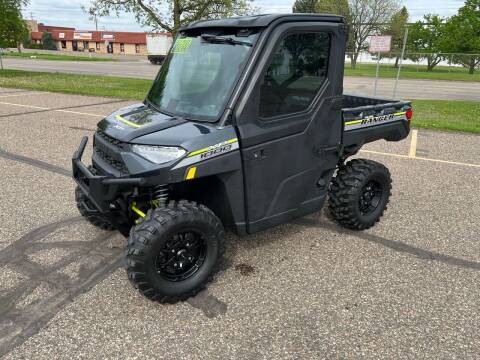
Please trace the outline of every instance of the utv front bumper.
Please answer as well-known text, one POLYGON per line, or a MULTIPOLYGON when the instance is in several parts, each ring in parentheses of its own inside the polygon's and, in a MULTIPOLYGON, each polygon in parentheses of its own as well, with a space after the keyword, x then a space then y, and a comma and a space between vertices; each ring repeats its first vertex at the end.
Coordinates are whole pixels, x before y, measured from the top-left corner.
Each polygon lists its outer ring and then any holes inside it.
POLYGON ((73 177, 80 188, 96 208, 91 210, 98 211, 102 213, 106 213, 116 209, 114 202, 125 189, 134 187, 143 186, 146 182, 146 178, 119 178, 96 175, 81 161, 82 156, 89 138, 84 135, 77 151, 73 154, 72 161, 73 177))

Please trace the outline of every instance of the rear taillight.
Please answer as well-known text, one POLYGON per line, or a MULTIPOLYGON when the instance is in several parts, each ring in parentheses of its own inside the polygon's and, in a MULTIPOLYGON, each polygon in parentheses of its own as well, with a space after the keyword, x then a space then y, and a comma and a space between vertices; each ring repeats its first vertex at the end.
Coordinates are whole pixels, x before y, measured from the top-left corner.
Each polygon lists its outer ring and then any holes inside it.
POLYGON ((406 110, 406 114, 407 120, 409 120, 410 121, 413 115, 413 111, 412 108, 410 108, 406 110))

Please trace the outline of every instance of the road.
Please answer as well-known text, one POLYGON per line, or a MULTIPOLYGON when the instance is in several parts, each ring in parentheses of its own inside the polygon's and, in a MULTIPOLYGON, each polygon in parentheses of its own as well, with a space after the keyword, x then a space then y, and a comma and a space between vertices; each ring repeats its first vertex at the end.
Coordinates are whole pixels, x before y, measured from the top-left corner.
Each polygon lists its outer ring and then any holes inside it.
MULTIPOLYGON (((7 57, 4 61, 5 68, 10 69, 55 72, 62 72, 80 74, 92 74, 153 79, 158 71, 159 66, 151 64, 145 61, 117 62, 57 61, 24 59, 7 57)), ((443 81, 437 80, 425 80, 401 79, 398 88, 398 96, 405 99, 439 99, 480 100, 480 82, 443 81)), ((345 77, 344 86, 346 91, 360 93, 369 95, 373 93, 374 79, 369 77, 350 77, 345 77)), ((377 92, 379 96, 391 97, 393 92, 394 79, 380 79, 377 92)))
MULTIPOLYGON (((98 120, 129 101, 62 94, 49 93, 0 88, 0 175, 2 220, 0 230, 0 356, 9 359, 133 358, 152 359, 267 359, 370 358, 475 359, 480 353, 480 286, 480 223, 478 219, 480 212, 480 136, 419 130, 416 143, 409 138, 397 143, 376 142, 365 147, 359 155, 387 164, 393 176, 393 194, 386 214, 374 228, 362 232, 346 231, 328 220, 322 211, 241 239, 228 233, 226 261, 221 272, 205 291, 185 302, 172 305, 162 305, 145 300, 131 286, 122 267, 124 239, 116 233, 98 230, 79 217, 74 202, 74 184, 70 176, 70 158, 82 135, 91 135, 98 120)), ((91 155, 89 144, 85 159, 91 155)))

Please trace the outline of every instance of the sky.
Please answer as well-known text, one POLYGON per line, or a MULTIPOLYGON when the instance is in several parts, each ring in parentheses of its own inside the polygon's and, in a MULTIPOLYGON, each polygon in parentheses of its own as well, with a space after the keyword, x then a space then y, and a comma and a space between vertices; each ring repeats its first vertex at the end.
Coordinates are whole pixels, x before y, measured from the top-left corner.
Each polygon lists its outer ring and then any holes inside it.
MULTIPOLYGON (((74 27, 83 30, 90 30, 94 29, 94 24, 84 12, 81 7, 82 5, 88 7, 90 0, 30 0, 30 4, 24 10, 24 17, 28 19, 32 18, 49 25, 74 27)), ((463 5, 463 0, 403 0, 403 5, 405 5, 409 11, 411 17, 410 21, 416 21, 422 18, 423 14, 432 13, 445 17, 450 16, 456 13, 457 9, 463 5)), ((121 14, 119 17, 113 16, 99 18, 99 30, 136 31, 149 31, 149 28, 143 28, 137 24, 134 18, 131 14, 121 14)), ((260 13, 286 13, 291 12, 291 8, 294 0, 256 0, 252 3, 260 9, 260 13)))

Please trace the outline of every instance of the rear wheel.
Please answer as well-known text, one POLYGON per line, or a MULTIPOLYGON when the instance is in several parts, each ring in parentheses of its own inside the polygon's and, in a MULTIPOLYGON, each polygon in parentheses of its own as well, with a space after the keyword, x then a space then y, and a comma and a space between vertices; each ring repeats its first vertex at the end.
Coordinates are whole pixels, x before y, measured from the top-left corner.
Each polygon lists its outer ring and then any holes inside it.
POLYGON ((329 209, 331 217, 342 226, 350 229, 359 230, 370 228, 380 219, 387 207, 391 193, 391 178, 389 170, 383 165, 374 161, 362 159, 355 159, 340 167, 336 175, 333 179, 329 191, 329 209))
POLYGON ((213 212, 204 206, 191 202, 184 201, 180 202, 172 202, 166 207, 150 209, 141 223, 132 228, 128 242, 126 253, 128 277, 134 286, 147 298, 163 303, 171 303, 186 299, 194 295, 202 289, 218 270, 224 251, 223 226, 213 212))

